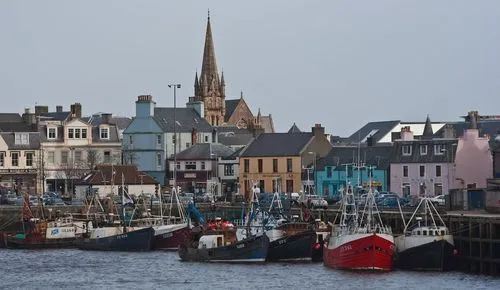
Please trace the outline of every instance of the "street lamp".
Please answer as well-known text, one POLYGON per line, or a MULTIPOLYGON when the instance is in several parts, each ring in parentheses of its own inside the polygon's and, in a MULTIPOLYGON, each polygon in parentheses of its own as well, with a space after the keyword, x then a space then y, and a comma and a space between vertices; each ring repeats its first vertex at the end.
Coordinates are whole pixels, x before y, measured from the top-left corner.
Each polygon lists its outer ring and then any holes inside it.
POLYGON ((173 140, 174 150, 174 160, 173 181, 173 187, 175 191, 176 194, 177 192, 176 175, 177 167, 176 150, 177 146, 177 142, 176 121, 176 89, 180 89, 181 88, 181 84, 169 84, 168 86, 169 88, 173 88, 174 106, 173 115, 173 130, 174 136, 173 140))
MULTIPOLYGON (((313 156, 313 175, 314 187, 314 191, 316 191, 316 188, 315 189, 316 183, 316 156, 317 156, 316 152, 309 151, 308 154, 314 155, 313 156)), ((319 194, 316 192, 315 192, 315 194, 319 194)))

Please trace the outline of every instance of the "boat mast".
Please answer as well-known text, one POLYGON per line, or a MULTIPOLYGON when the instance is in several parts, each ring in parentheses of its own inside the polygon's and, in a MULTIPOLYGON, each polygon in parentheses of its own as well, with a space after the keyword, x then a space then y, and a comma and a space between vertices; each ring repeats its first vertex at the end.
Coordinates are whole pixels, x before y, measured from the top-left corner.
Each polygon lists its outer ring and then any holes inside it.
POLYGON ((124 197, 125 193, 124 180, 124 176, 123 171, 121 175, 122 181, 122 207, 123 225, 123 231, 124 233, 128 231, 126 229, 125 214, 125 199, 124 197))

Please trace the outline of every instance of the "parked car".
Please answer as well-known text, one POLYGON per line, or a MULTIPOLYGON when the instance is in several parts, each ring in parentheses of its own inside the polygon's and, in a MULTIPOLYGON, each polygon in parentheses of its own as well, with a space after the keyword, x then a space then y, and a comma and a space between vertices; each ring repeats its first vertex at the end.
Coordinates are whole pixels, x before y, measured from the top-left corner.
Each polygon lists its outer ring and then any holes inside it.
POLYGON ((440 195, 430 198, 431 202, 433 202, 433 203, 438 205, 439 206, 444 206, 445 204, 445 195, 443 194, 444 195, 440 195))
POLYGON ((309 208, 321 208, 326 209, 328 208, 328 204, 326 200, 321 197, 317 195, 307 195, 303 194, 299 199, 299 202, 309 208))

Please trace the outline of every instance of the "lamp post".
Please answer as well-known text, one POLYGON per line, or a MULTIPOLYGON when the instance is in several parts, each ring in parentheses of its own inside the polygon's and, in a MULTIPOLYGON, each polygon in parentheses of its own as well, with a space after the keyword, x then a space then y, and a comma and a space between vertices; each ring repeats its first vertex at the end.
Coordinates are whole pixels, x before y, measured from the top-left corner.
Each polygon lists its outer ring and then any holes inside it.
POLYGON ((308 154, 314 155, 313 156, 313 176, 314 188, 315 194, 319 194, 316 191, 316 187, 315 189, 316 183, 316 156, 317 156, 316 152, 309 151, 308 154))
POLYGON ((173 181, 173 188, 174 188, 176 195, 177 193, 176 175, 177 167, 176 150, 177 146, 177 142, 176 121, 176 89, 180 89, 181 88, 181 84, 169 84, 168 86, 169 88, 173 88, 174 108, 173 113, 173 130, 174 136, 173 140, 174 150, 173 155, 174 153, 174 160, 173 181))

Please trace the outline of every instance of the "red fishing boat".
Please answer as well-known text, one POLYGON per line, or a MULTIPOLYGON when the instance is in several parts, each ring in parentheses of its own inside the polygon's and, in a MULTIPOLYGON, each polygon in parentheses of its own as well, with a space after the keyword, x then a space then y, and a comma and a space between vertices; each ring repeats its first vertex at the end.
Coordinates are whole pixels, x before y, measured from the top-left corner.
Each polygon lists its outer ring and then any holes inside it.
POLYGON ((351 270, 383 270, 387 271, 392 270, 393 262, 393 256, 395 248, 391 229, 383 224, 377 210, 372 191, 368 192, 363 211, 359 220, 354 197, 351 186, 347 184, 347 188, 342 205, 342 214, 340 225, 333 229, 323 252, 323 257, 324 265, 333 268, 351 270), (373 218, 377 215, 377 219, 373 218))

